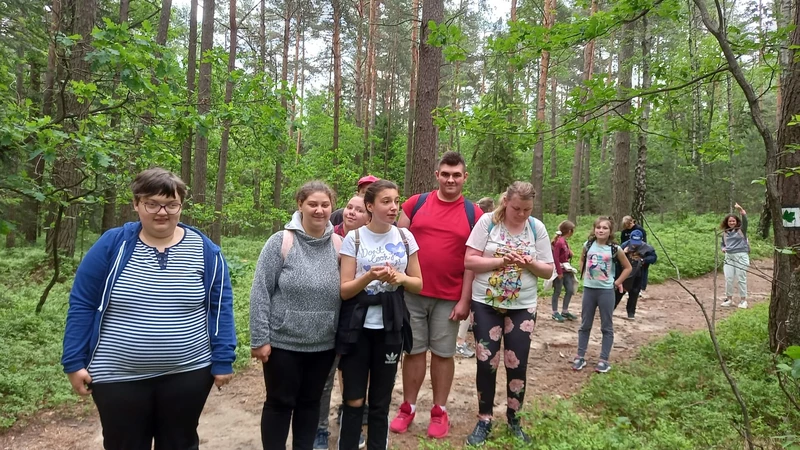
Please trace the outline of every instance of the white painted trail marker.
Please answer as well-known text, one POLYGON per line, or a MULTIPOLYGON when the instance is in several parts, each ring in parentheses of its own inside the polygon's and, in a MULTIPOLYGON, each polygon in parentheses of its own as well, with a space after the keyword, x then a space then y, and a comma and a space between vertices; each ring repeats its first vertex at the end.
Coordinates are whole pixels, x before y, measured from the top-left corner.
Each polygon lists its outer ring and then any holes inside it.
POLYGON ((782 212, 783 226, 787 228, 793 228, 800 227, 800 207, 783 207, 782 212))

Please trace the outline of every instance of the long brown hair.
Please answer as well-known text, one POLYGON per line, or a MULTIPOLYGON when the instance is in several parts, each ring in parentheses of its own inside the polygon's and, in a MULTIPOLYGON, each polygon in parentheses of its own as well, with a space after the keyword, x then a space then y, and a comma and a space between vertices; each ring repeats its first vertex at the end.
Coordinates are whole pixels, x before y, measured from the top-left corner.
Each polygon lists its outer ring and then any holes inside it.
POLYGON ((575 224, 568 220, 565 220, 560 223, 558 227, 558 231, 555 235, 551 242, 554 246, 559 237, 565 236, 571 232, 575 230, 575 224))
POLYGON ((600 216, 595 220, 591 230, 588 237, 588 241, 592 242, 597 240, 594 229, 603 222, 608 222, 609 228, 609 237, 606 243, 608 245, 616 244, 616 241, 614 239, 614 221, 611 217, 605 216, 600 216))
POLYGON ((515 194, 522 200, 533 200, 535 197, 535 191, 532 184, 528 182, 518 181, 514 181, 501 196, 499 204, 493 213, 492 219, 495 224, 499 224, 503 222, 505 215, 506 204, 515 194))
POLYGON ((741 220, 738 216, 734 215, 727 215, 723 220, 721 223, 720 227, 723 231, 731 228, 728 224, 728 220, 733 217, 736 221, 736 227, 733 229, 737 229, 741 227, 741 220))

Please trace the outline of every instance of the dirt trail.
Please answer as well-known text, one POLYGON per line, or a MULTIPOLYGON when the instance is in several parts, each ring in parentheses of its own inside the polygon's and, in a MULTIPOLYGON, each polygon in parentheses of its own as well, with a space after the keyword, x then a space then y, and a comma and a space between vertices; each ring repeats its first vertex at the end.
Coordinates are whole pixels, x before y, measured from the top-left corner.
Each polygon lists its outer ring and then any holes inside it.
MULTIPOLYGON (((214 450, 240 450, 260 449, 260 413, 265 393, 260 367, 254 365, 236 376, 222 391, 212 390, 199 426, 202 448, 214 450)), ((543 394, 574 395, 589 376, 599 376, 588 370, 598 357, 600 344, 599 315, 596 319, 587 356, 590 367, 579 373, 573 373, 568 365, 577 344, 577 322, 556 323, 550 319, 550 297, 540 299, 540 316, 529 361, 527 398, 543 394)), ((615 313, 615 342, 611 357, 613 363, 632 358, 642 345, 671 331, 689 331, 705 328, 705 323, 694 301, 673 281, 648 287, 648 298, 640 299, 635 322, 623 320, 624 304, 615 313)), ((46 411, 24 424, 17 425, 0 437, 0 449, 31 450, 37 449, 58 450, 74 449, 89 450, 102 450, 101 430, 96 412, 90 400, 66 411, 46 411)), ((457 357, 455 377, 448 407, 452 427, 448 440, 457 447, 461 446, 474 425, 477 406, 474 384, 475 360, 457 357)), ((431 404, 430 384, 427 378, 418 401, 419 415, 407 434, 390 436, 390 447, 400 449, 416 448, 418 436, 425 436, 431 404)), ((710 308, 713 297, 713 284, 711 275, 684 282, 710 308)), ((765 301, 770 291, 770 283, 751 274, 748 278, 750 304, 765 301)), ((502 368, 498 372, 498 394, 494 413, 499 422, 503 421, 505 412, 504 391, 505 372, 502 368)), ((398 373, 391 416, 402 402, 401 379, 398 373)), ((753 269, 771 276, 773 263, 769 260, 757 261, 753 269)), ((735 312, 737 308, 718 308, 717 317, 722 318, 735 312)), ((571 311, 579 315, 580 295, 572 300, 571 311)), ((720 274, 718 293, 724 294, 724 280, 720 274)), ((332 431, 335 435, 335 406, 331 411, 332 431)), ((335 436, 331 436, 331 449, 335 449, 335 436)), ((332 398, 339 398, 337 386, 332 398)))

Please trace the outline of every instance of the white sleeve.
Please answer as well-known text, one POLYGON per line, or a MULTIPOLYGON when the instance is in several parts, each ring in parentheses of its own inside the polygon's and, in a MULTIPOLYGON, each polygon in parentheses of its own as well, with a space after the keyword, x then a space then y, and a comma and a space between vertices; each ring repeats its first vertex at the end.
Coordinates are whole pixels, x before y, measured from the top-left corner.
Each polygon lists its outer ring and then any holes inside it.
POLYGON ((474 227, 466 243, 466 246, 483 252, 489 239, 489 224, 492 223, 493 214, 486 214, 482 215, 474 227))
MULTIPOLYGON (((401 232, 399 227, 398 231, 402 233, 406 238, 409 248, 409 255, 419 252, 419 248, 416 240, 413 234, 406 228, 402 228, 401 232)), ((402 235, 401 238, 402 241, 402 235)))
POLYGON ((535 245, 537 260, 546 263, 553 263, 554 261, 551 244, 548 233, 544 224, 539 220, 534 218, 534 223, 536 227, 536 240, 535 245))
POLYGON ((340 250, 340 254, 343 255, 353 257, 355 258, 355 231, 351 231, 347 233, 344 239, 340 250))

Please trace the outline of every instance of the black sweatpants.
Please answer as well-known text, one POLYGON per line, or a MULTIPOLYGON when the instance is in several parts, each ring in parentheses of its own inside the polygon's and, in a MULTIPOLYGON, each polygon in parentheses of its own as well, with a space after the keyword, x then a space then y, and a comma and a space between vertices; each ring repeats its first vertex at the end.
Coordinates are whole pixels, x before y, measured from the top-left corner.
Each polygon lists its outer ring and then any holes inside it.
POLYGON ((398 364, 402 351, 402 344, 391 345, 385 344, 385 330, 363 329, 353 352, 341 356, 340 365, 343 378, 343 397, 344 401, 338 446, 339 450, 357 450, 360 435, 364 406, 356 407, 349 406, 346 402, 366 398, 368 385, 368 433, 367 450, 383 450, 387 449, 388 431, 388 417, 398 364))
MULTIPOLYGON (((626 303, 626 311, 629 317, 634 317, 638 300, 642 287, 643 278, 640 271, 640 275, 632 282, 631 288, 628 292, 628 299, 626 303)), ((614 310, 619 304, 624 295, 624 294, 615 289, 615 303, 614 310)))
POLYGON ((213 382, 210 366, 202 369, 136 381, 101 383, 91 384, 93 398, 98 410, 103 430, 103 445, 106 450, 150 450, 155 439, 155 450, 190 450, 199 448, 199 438, 197 432, 198 422, 213 382))
POLYGON ((261 431, 262 445, 265 450, 285 450, 291 422, 293 438, 292 446, 293 450, 312 450, 319 418, 320 400, 327 377, 335 357, 335 350, 330 350, 319 352, 299 352, 280 349, 273 347, 269 359, 263 366, 266 389, 266 396, 261 419, 261 431))
POLYGON ((506 369, 507 379, 507 418, 510 424, 517 422, 516 415, 523 403, 527 378, 526 374, 532 334, 535 328, 536 312, 525 309, 517 309, 499 310, 483 303, 473 302, 471 307, 474 315, 473 329, 476 345, 477 372, 476 377, 476 384, 478 392, 479 414, 492 416, 496 386, 496 372, 502 358, 506 369), (503 340, 504 353, 500 353, 500 339, 503 340))

